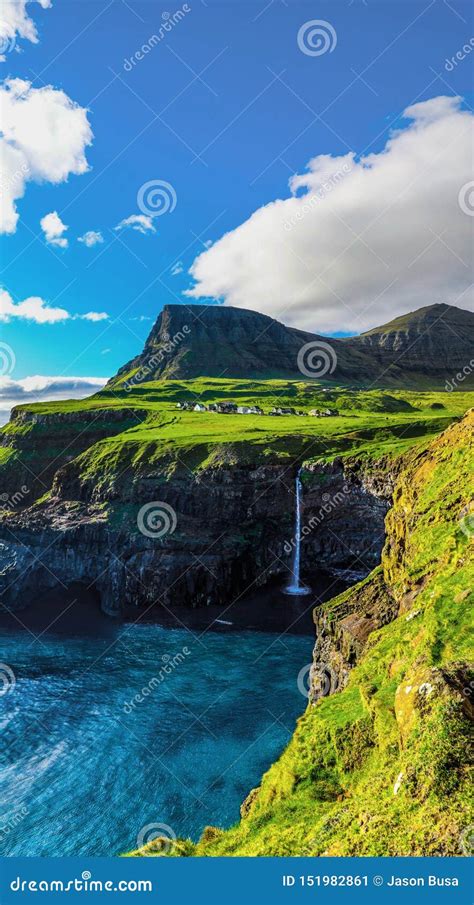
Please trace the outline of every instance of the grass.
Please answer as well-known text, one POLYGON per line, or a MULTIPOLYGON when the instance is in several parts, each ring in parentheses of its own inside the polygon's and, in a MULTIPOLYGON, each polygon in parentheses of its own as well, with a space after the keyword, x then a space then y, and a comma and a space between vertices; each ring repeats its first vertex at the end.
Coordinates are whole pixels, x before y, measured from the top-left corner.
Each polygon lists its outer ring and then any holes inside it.
POLYGON ((339 387, 328 389, 313 382, 282 380, 235 380, 201 378, 187 381, 159 381, 140 384, 129 393, 125 389, 105 390, 88 399, 18 406, 17 410, 43 417, 38 421, 13 421, 2 430, 5 441, 15 448, 27 441, 32 457, 47 445, 61 463, 61 449, 67 446, 70 458, 80 455, 77 466, 87 478, 111 476, 114 469, 138 471, 150 464, 160 464, 167 471, 182 467, 194 471, 221 464, 289 462, 354 455, 371 459, 402 454, 415 445, 425 443, 465 412, 474 399, 474 394, 458 393, 362 390, 339 387), (259 404, 266 413, 274 406, 291 407, 308 413, 311 409, 331 407, 339 412, 338 416, 323 418, 289 416, 223 415, 208 413, 180 412, 177 402, 191 399, 207 403, 228 398, 243 404, 259 404), (108 411, 130 410, 130 418, 121 425, 108 420, 108 411), (49 419, 60 413, 68 414, 68 423, 49 419), (84 412, 95 415, 93 422, 83 423, 84 412), (94 437, 100 429, 102 440, 94 437))
MULTIPOLYGON (((207 828, 197 845, 188 840, 179 840, 172 854, 191 856, 333 855, 337 856, 460 855, 464 831, 473 824, 472 775, 469 747, 468 691, 474 687, 474 671, 468 662, 472 655, 472 614, 474 569, 471 542, 460 516, 470 501, 469 486, 474 464, 472 444, 473 412, 422 449, 409 452, 395 490, 394 505, 387 519, 387 541, 380 566, 362 583, 322 607, 337 622, 339 611, 344 616, 351 601, 357 601, 358 612, 364 614, 372 590, 382 580, 385 590, 399 606, 398 617, 370 635, 365 649, 343 690, 310 706, 299 722, 290 744, 249 797, 243 819, 231 829, 207 828)), ((153 855, 153 849, 144 849, 132 854, 153 855)))
MULTIPOLYGON (((404 466, 395 490, 394 505, 387 518, 387 539, 381 566, 360 585, 324 605, 331 624, 337 627, 350 607, 361 613, 384 595, 399 604, 399 617, 371 635, 346 688, 306 710, 286 751, 265 776, 247 804, 244 820, 229 830, 209 827, 198 844, 181 839, 173 853, 185 855, 362 855, 459 854, 459 836, 474 820, 468 808, 465 710, 461 684, 470 687, 466 663, 471 651, 469 602, 473 576, 468 534, 462 530, 460 514, 470 501, 472 417, 461 418, 473 404, 474 393, 366 390, 344 387, 325 388, 310 381, 202 379, 143 383, 128 393, 122 388, 104 391, 86 400, 42 403, 17 408, 37 416, 36 421, 14 420, 1 431, 0 464, 4 485, 17 487, 18 463, 26 459, 29 471, 41 464, 43 479, 37 489, 38 503, 51 499, 44 478, 51 460, 106 503, 120 479, 128 483, 151 471, 157 484, 182 470, 183 475, 221 465, 330 460, 336 456, 356 457, 370 468, 372 462, 403 457, 404 466), (207 403, 224 399, 259 405, 267 412, 273 406, 291 407, 307 412, 314 408, 335 408, 340 415, 328 418, 221 415, 178 411, 176 403, 193 398, 207 403), (124 410, 123 422, 109 417, 118 410, 124 410), (394 794, 394 784, 401 775, 400 791, 394 794), (425 686, 433 689, 427 696, 420 690, 425 686)), ((113 502, 105 513, 112 527, 121 506, 113 502)))

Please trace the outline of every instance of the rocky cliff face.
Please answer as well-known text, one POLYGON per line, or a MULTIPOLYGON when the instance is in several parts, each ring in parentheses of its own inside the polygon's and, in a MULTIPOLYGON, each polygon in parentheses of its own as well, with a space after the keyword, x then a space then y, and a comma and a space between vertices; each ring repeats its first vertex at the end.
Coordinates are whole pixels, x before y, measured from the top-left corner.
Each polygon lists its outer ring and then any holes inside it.
POLYGON ((243 803, 241 823, 229 830, 208 827, 197 845, 178 841, 176 855, 302 856, 470 855, 469 836, 471 831, 472 739, 474 673, 469 628, 472 622, 473 526, 469 479, 473 466, 474 415, 472 411, 424 448, 408 454, 396 480, 392 507, 386 519, 387 537, 380 564, 366 580, 315 610, 317 636, 311 673, 308 709, 298 723, 289 746, 243 803))
MULTIPOLYGON (((126 380, 132 387, 145 380, 155 380, 161 378, 187 379, 198 376, 248 378, 307 377, 298 365, 298 353, 308 343, 321 343, 327 348, 327 338, 314 334, 287 327, 276 320, 253 311, 230 307, 191 305, 166 305, 160 314, 146 341, 143 351, 123 367, 107 386, 112 388, 126 380)), ((340 379, 359 381, 373 374, 370 358, 364 351, 352 350, 338 340, 330 340, 337 356, 328 362, 327 371, 331 367, 340 379)), ((317 370, 325 363, 318 359, 313 366, 317 370)))
POLYGON ((375 363, 386 366, 403 363, 403 367, 412 370, 422 369, 426 375, 438 375, 453 379, 457 373, 461 373, 462 379, 458 386, 472 386, 474 347, 474 316, 471 312, 444 304, 437 304, 417 310, 410 315, 400 316, 387 324, 347 341, 351 347, 370 352, 375 363))
POLYGON ((143 409, 131 407, 102 408, 98 405, 89 409, 56 413, 37 413, 33 410, 12 409, 10 424, 0 433, 0 452, 4 451, 6 458, 2 458, 1 485, 4 500, 14 498, 23 486, 29 502, 50 490, 54 476, 59 469, 93 444, 106 437, 112 436, 138 424, 147 416, 143 409))
MULTIPOLYGON (((383 384, 403 386, 421 376, 439 382, 453 377, 457 370, 469 365, 474 345, 474 314, 446 305, 434 305, 405 316, 361 336, 340 340, 290 328, 271 318, 253 311, 225 306, 167 305, 159 315, 142 352, 123 367, 109 385, 110 389, 130 380, 132 386, 145 380, 155 380, 163 377, 183 379, 199 376, 245 378, 265 377, 322 377, 340 382, 371 383, 379 378, 383 384), (313 360, 304 357, 305 373, 299 365, 298 354, 307 343, 333 349, 328 360, 317 353, 313 360)), ((463 386, 472 385, 472 369, 464 375, 463 386)))
MULTIPOLYGON (((452 426, 431 444, 429 451, 412 451, 391 473, 393 505, 386 518, 386 539, 381 558, 381 566, 370 579, 315 612, 316 638, 313 661, 311 699, 317 701, 330 670, 331 691, 343 689, 348 681, 350 672, 363 654, 369 636, 401 614, 408 614, 408 619, 417 618, 416 604, 418 596, 426 589, 436 570, 450 567, 456 556, 454 545, 443 551, 444 562, 437 559, 430 545, 425 546, 422 526, 425 522, 426 539, 439 519, 438 533, 442 539, 443 529, 436 503, 429 494, 425 506, 422 499, 428 482, 437 469, 442 475, 444 462, 449 463, 457 450, 462 464, 467 471, 472 460, 473 444, 474 414, 471 410, 460 423, 452 426)), ((452 481, 456 491, 449 485, 441 507, 444 516, 464 530, 468 540, 472 535, 472 503, 463 496, 467 491, 459 478, 452 481)), ((461 566, 467 565, 463 556, 461 566)))
MULTIPOLYGON (((40 593, 56 586, 79 582, 98 591, 103 609, 112 615, 127 607, 227 604, 246 588, 264 583, 273 575, 285 573, 291 564, 294 546, 295 465, 211 467, 194 476, 184 469, 169 477, 163 465, 152 468, 142 463, 134 471, 118 472, 102 483, 84 473, 77 459, 59 469, 53 479, 52 493, 43 503, 4 518, 0 530, 1 588, 5 605, 12 609, 29 605, 40 593), (140 529, 144 510, 149 518, 175 518, 176 527, 157 538, 151 522, 151 537, 140 529)), ((302 566, 307 572, 324 567, 368 571, 380 556, 387 499, 368 491, 361 478, 339 465, 307 471, 303 516, 302 566)))

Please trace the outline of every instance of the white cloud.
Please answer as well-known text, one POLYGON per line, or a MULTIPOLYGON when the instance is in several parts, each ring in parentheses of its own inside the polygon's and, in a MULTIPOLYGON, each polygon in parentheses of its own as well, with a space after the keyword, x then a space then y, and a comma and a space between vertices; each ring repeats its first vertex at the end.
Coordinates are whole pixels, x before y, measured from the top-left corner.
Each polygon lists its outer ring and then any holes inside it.
POLYGON ((8 291, 0 289, 0 322, 9 322, 11 319, 16 318, 33 321, 39 324, 50 324, 64 321, 70 318, 69 312, 65 309, 58 307, 50 307, 42 298, 33 296, 28 298, 21 302, 15 303, 8 291))
POLYGON ((86 245, 86 247, 92 247, 98 244, 103 244, 104 240, 102 233, 99 231, 89 230, 82 236, 78 238, 78 241, 86 245))
MULTIPOLYGON (((473 222, 457 202, 460 192, 471 180, 471 146, 472 114, 460 108, 461 98, 438 97, 409 107, 403 112, 410 124, 392 133, 384 149, 358 160, 351 153, 337 158, 321 154, 310 161, 306 172, 290 179, 291 198, 276 200, 257 210, 247 221, 223 237, 195 259, 190 272, 196 283, 186 294, 194 298, 215 297, 227 304, 260 311, 301 328, 328 332, 340 330, 359 332, 414 308, 442 301, 454 304, 470 284, 470 230, 473 222)), ((462 295, 461 307, 473 306, 473 296, 462 295)))
POLYGON ((104 312, 96 312, 92 311, 87 313, 83 315, 78 315, 79 318, 85 320, 93 322, 97 322, 105 320, 109 318, 108 314, 104 312))
POLYGON ((63 248, 68 247, 68 240, 62 236, 69 227, 63 223, 56 210, 42 217, 40 224, 42 230, 45 236, 47 243, 53 245, 63 248))
POLYGON ((96 377, 60 377, 36 375, 19 380, 13 380, 7 377, 0 377, 0 424, 8 420, 10 410, 14 405, 39 401, 67 399, 80 399, 99 391, 105 384, 108 378, 96 377))
POLYGON ((52 324, 75 319, 80 319, 93 322, 98 322, 106 319, 110 316, 104 312, 89 312, 83 315, 71 314, 67 309, 51 306, 40 297, 33 296, 19 302, 15 302, 8 291, 0 288, 0 322, 9 322, 13 319, 17 318, 41 324, 52 324))
POLYGON ((18 36, 33 43, 38 43, 38 35, 34 22, 29 16, 26 9, 27 3, 38 2, 43 9, 52 7, 51 0, 2 0, 0 28, 0 62, 6 61, 6 53, 18 48, 16 44, 16 37, 18 36))
POLYGON ((182 273, 184 269, 183 264, 181 261, 179 261, 175 263, 171 269, 171 275, 175 276, 178 275, 182 273))
POLYGON ((156 231, 152 218, 153 217, 141 214, 137 215, 134 214, 122 220, 114 229, 119 230, 130 228, 143 234, 146 234, 150 232, 155 233, 156 231))
POLYGON ((0 136, 0 162, 2 203, 0 213, 0 233, 15 233, 18 220, 16 203, 24 194, 28 181, 58 183, 66 181, 71 174, 83 174, 89 169, 84 150, 92 143, 92 133, 87 117, 87 110, 74 103, 65 93, 50 86, 32 88, 30 82, 19 79, 6 79, 0 87, 0 105, 2 112, 2 124, 0 136))

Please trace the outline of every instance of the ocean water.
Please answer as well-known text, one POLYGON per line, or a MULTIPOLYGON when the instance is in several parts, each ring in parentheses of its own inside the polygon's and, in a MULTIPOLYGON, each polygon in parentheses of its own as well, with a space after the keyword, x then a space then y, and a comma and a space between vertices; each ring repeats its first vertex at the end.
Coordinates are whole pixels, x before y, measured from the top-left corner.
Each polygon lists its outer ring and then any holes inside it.
POLYGON ((177 835, 197 839, 206 824, 228 827, 238 820, 240 803, 285 746, 307 702, 297 686, 298 674, 311 658, 314 637, 309 633, 280 635, 278 631, 253 630, 218 624, 218 632, 150 625, 115 624, 104 620, 101 630, 60 632, 35 630, 36 637, 12 624, 0 626, 0 660, 13 671, 15 682, 6 681, 7 690, 0 698, 0 852, 4 855, 47 856, 70 855, 114 855, 133 849, 144 828, 157 823, 165 824, 177 835))

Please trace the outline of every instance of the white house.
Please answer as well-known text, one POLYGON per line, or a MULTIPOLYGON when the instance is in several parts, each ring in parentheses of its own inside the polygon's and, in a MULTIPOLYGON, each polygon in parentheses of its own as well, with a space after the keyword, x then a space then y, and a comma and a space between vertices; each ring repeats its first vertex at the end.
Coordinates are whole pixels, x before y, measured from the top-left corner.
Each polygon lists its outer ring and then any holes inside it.
POLYGON ((263 410, 258 406, 241 405, 237 407, 237 412, 240 414, 252 414, 263 415, 263 410))

